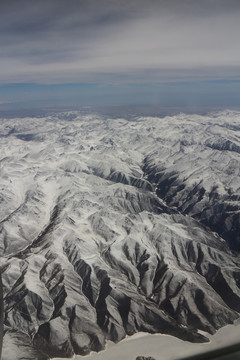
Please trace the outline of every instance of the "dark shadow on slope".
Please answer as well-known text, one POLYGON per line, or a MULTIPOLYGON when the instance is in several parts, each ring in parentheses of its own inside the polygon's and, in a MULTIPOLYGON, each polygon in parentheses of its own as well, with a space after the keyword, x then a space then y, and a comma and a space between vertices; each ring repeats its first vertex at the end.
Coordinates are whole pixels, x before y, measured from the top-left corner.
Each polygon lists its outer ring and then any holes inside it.
POLYGON ((0 360, 1 358, 2 345, 3 333, 3 294, 2 285, 1 270, 0 272, 0 360))

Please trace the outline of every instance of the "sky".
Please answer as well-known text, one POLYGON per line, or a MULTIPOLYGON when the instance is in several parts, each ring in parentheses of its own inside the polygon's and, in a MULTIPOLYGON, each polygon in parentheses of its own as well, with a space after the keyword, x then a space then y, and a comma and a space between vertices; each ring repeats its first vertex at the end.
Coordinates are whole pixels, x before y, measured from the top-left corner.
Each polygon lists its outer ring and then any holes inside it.
POLYGON ((234 0, 40 0, 1 0, 0 5, 0 110, 25 107, 138 104, 148 104, 168 106, 185 106, 200 105, 219 106, 240 106, 240 48, 239 44, 240 24, 240 0, 234 0))

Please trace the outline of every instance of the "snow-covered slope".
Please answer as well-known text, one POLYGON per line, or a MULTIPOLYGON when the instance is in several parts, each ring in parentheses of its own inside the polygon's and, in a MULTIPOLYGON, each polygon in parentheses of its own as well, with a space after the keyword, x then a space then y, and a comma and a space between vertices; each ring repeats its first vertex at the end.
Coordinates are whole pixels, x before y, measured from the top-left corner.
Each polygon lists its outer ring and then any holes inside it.
POLYGON ((1 237, 0 246, 5 308, 3 354, 3 359, 46 359, 56 356, 71 357, 74 353, 83 355, 103 349, 108 338, 116 342, 138 331, 167 333, 192 342, 208 341, 198 330, 211 333, 240 316, 240 261, 239 257, 240 243, 240 113, 226 111, 205 116, 181 114, 163 118, 144 117, 111 119, 94 114, 83 115, 79 112, 62 113, 44 117, 0 120, 1 168, 0 209, 1 237))

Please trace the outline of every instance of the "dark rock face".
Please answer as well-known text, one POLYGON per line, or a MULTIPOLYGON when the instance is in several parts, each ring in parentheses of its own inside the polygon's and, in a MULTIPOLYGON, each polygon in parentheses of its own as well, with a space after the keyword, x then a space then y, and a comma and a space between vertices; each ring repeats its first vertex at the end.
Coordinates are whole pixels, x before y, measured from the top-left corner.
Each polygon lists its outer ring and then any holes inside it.
POLYGON ((232 250, 240 251, 240 235, 239 231, 240 227, 240 198, 234 194, 232 194, 230 189, 226 194, 221 195, 218 190, 218 186, 214 186, 209 190, 205 189, 201 181, 200 182, 190 186, 181 179, 178 173, 169 173, 167 169, 162 169, 155 165, 154 160, 151 156, 146 158, 143 169, 148 180, 155 184, 157 188, 156 193, 162 199, 171 207, 175 208, 184 215, 189 215, 195 219, 199 220, 204 225, 205 225, 218 234, 227 241, 232 250))
MULTIPOLYGON (((240 167, 238 129, 223 125, 229 121, 221 112, 216 126, 216 119, 181 117, 164 119, 142 118, 129 122, 122 119, 112 121, 92 116, 83 117, 76 113, 40 120, 30 119, 14 124, 14 133, 9 133, 8 124, 2 124, 1 146, 8 144, 8 151, 2 159, 1 222, 1 266, 4 296, 4 327, 3 360, 33 359, 44 360, 55 357, 71 358, 74 354, 87 355, 91 351, 103 351, 107 339, 117 342, 139 331, 169 334, 191 342, 204 342, 209 340, 197 330, 214 334, 216 330, 238 318, 240 310, 240 288, 239 233, 240 187, 238 174, 240 167), (215 144, 220 144, 224 135, 223 145, 216 148, 215 144), (34 133, 38 138, 27 137, 34 133), (26 134, 24 139, 17 135, 26 134)), ((234 126, 235 112, 231 117, 234 126)), ((154 359, 139 356, 138 359, 154 359)))

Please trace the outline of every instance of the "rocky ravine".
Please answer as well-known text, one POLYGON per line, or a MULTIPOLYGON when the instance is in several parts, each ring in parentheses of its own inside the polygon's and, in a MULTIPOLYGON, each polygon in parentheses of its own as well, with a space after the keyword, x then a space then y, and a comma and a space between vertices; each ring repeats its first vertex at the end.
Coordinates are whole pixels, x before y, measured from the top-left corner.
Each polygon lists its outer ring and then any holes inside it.
POLYGON ((86 115, 76 112, 56 114, 39 118, 0 120, 1 136, 1 191, 0 195, 1 237, 0 247, 5 309, 4 326, 3 359, 47 359, 58 356, 71 357, 74 353, 83 355, 104 349, 107 338, 116 342, 138 331, 167 333, 192 342, 208 341, 198 330, 210 333, 239 317, 240 307, 239 233, 240 203, 240 113, 226 111, 205 116, 181 114, 177 116, 161 118, 139 117, 132 119, 107 119, 94 114, 86 115))

